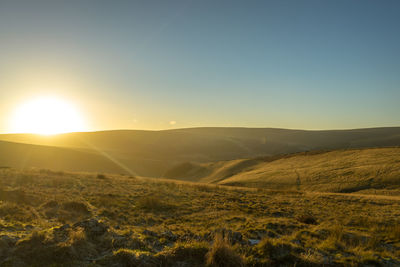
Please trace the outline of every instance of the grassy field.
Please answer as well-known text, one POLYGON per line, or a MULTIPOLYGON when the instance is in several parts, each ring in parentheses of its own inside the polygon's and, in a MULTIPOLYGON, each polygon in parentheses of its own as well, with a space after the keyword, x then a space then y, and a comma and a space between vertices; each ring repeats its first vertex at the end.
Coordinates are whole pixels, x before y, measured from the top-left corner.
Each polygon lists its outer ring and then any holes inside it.
POLYGON ((400 198, 396 196, 322 193, 292 190, 272 190, 244 188, 103 174, 56 172, 45 170, 18 170, 3 168, 0 172, 0 266, 231 266, 358 266, 362 265, 377 266, 400 266, 400 198))
POLYGON ((330 192, 340 192, 347 193, 352 192, 372 194, 400 195, 400 148, 373 148, 369 149, 359 149, 327 151, 318 151, 304 152, 278 156, 236 160, 202 164, 188 163, 181 164, 167 171, 165 176, 172 179, 178 179, 225 185, 230 185, 260 188, 330 192))

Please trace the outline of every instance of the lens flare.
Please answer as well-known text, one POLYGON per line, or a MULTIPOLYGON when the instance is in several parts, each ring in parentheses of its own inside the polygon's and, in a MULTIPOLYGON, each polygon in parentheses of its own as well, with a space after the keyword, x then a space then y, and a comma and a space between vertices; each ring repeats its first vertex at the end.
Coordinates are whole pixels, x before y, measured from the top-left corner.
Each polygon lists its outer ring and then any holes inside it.
POLYGON ((69 102, 63 99, 55 97, 38 97, 22 104, 16 108, 11 120, 11 132, 16 133, 31 133, 45 135, 50 135, 71 132, 77 132, 86 130, 85 124, 81 114, 75 106, 69 102))

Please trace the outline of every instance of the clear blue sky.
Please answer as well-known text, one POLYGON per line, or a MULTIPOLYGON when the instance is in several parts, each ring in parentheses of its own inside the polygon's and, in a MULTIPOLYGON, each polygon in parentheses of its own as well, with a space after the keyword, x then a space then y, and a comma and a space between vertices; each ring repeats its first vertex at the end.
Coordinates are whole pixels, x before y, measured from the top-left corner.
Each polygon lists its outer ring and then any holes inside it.
MULTIPOLYGON (((79 105, 89 119, 92 130, 121 128, 144 129, 159 129, 201 126, 275 127, 309 129, 329 129, 386 126, 400 126, 400 1, 353 1, 349 0, 313 1, 214 1, 150 1, 52 0, 6 1, 0 0, 0 113, 5 119, 14 106, 30 97, 42 94, 53 94, 65 97, 79 105)), ((0 132, 7 132, 6 119, 0 121, 0 132)))

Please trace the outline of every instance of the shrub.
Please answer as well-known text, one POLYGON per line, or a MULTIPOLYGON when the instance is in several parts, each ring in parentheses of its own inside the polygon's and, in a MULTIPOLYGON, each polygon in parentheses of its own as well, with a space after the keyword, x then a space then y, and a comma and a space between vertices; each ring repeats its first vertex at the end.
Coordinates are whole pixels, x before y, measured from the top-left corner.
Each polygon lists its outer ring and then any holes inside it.
POLYGON ((206 255, 206 262, 207 266, 218 267, 245 266, 243 258, 235 252, 228 242, 223 239, 221 235, 217 235, 214 242, 212 246, 206 255))

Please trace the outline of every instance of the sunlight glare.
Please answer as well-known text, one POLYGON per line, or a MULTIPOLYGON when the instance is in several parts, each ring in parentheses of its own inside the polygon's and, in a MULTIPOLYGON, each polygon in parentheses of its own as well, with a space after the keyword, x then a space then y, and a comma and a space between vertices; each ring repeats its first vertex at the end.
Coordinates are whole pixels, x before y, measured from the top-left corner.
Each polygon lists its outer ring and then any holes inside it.
POLYGON ((50 135, 71 132, 85 131, 86 129, 82 116, 78 111, 76 107, 67 101, 56 97, 38 97, 22 104, 16 109, 11 119, 11 132, 16 133, 31 133, 45 135, 50 135))

